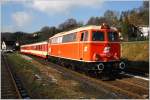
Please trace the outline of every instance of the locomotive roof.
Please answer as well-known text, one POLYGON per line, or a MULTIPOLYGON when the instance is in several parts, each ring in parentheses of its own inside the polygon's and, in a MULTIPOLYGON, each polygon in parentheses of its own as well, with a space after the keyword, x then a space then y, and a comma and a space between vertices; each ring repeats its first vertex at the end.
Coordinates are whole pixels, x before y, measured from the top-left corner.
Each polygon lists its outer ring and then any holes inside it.
POLYGON ((87 26, 85 26, 75 29, 68 31, 58 33, 51 37, 50 38, 61 36, 66 34, 73 33, 80 31, 91 29, 101 29, 101 26, 91 25, 87 26))
POLYGON ((21 47, 30 46, 34 45, 47 44, 49 42, 45 41, 41 41, 41 42, 34 43, 22 45, 21 47))

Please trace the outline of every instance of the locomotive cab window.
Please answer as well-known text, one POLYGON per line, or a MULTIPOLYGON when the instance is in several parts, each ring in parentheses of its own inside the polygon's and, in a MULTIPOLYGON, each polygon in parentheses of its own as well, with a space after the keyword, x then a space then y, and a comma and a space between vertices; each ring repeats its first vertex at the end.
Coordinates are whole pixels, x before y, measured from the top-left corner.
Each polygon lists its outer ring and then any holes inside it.
POLYGON ((92 41, 104 41, 104 32, 98 31, 93 31, 92 36, 92 41))
POLYGON ((111 41, 118 41, 118 36, 117 32, 108 32, 108 40, 111 41))
POLYGON ((80 41, 87 41, 88 39, 88 32, 86 31, 87 32, 83 32, 81 33, 81 37, 80 41))

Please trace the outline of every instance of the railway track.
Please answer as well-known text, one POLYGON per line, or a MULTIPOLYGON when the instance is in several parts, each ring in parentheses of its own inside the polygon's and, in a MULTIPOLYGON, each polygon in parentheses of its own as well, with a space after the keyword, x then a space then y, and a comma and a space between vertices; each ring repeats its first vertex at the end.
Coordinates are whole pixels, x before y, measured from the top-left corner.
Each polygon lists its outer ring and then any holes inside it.
POLYGON ((26 99, 30 98, 28 95, 26 90, 23 86, 20 80, 11 69, 11 68, 8 61, 7 60, 4 53, 3 55, 2 53, 1 58, 2 58, 1 67, 1 98, 4 99, 21 99, 21 98, 25 99, 26 97, 26 99))
POLYGON ((41 58, 36 58, 32 56, 32 58, 33 58, 42 64, 52 67, 61 72, 67 74, 67 76, 71 76, 70 77, 79 81, 85 82, 85 83, 100 89, 102 89, 102 87, 112 92, 112 93, 120 98, 124 98, 125 99, 129 98, 136 99, 134 98, 139 99, 145 99, 149 98, 149 94, 148 81, 143 81, 142 79, 138 79, 134 77, 130 77, 126 75, 120 75, 121 78, 118 78, 114 80, 110 81, 102 81, 97 77, 90 77, 81 73, 76 72, 56 64, 39 59, 41 58))

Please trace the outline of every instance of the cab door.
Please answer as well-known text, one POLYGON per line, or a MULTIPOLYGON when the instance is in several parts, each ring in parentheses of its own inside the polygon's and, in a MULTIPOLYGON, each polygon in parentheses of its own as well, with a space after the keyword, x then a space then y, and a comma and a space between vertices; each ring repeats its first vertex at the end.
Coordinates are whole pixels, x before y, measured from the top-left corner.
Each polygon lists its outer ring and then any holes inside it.
POLYGON ((86 60, 84 59, 85 57, 85 53, 87 49, 87 48, 86 44, 87 45, 86 41, 88 41, 88 31, 81 31, 80 34, 79 47, 79 59, 82 60, 86 60))

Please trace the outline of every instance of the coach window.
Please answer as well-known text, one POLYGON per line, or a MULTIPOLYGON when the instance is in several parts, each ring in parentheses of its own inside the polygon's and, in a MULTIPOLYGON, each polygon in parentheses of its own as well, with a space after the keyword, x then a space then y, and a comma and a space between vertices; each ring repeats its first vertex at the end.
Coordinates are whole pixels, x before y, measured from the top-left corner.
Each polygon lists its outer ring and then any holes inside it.
POLYGON ((48 42, 51 43, 51 39, 49 39, 48 42))
POLYGON ((45 49, 45 45, 43 43, 42 47, 42 51, 46 50, 45 49))
POLYGON ((62 36, 61 36, 59 37, 58 38, 57 43, 62 43, 62 36))
POLYGON ((46 50, 45 49, 45 45, 43 43, 42 47, 42 51, 46 50))
POLYGON ((45 43, 43 46, 43 50, 44 52, 46 48, 45 47, 45 43))
POLYGON ((80 41, 87 41, 88 39, 88 32, 86 31, 81 33, 81 37, 80 41))
POLYGON ((39 45, 39 49, 41 52, 41 45, 39 45))
POLYGON ((38 50, 40 50, 40 46, 38 44, 38 50))
POLYGON ((54 38, 52 38, 51 41, 52 45, 54 42, 54 38))
POLYGON ((53 37, 50 41, 52 45, 54 41, 54 40, 53 37))
POLYGON ((40 45, 40 49, 42 52, 42 45, 40 45))
POLYGON ((53 44, 58 43, 58 37, 54 37, 53 39, 52 37, 51 43, 53 44))
POLYGON ((43 45, 44 47, 43 51, 46 51, 46 44, 43 45))
POLYGON ((104 41, 104 33, 99 31, 93 31, 92 36, 92 41, 104 41))

